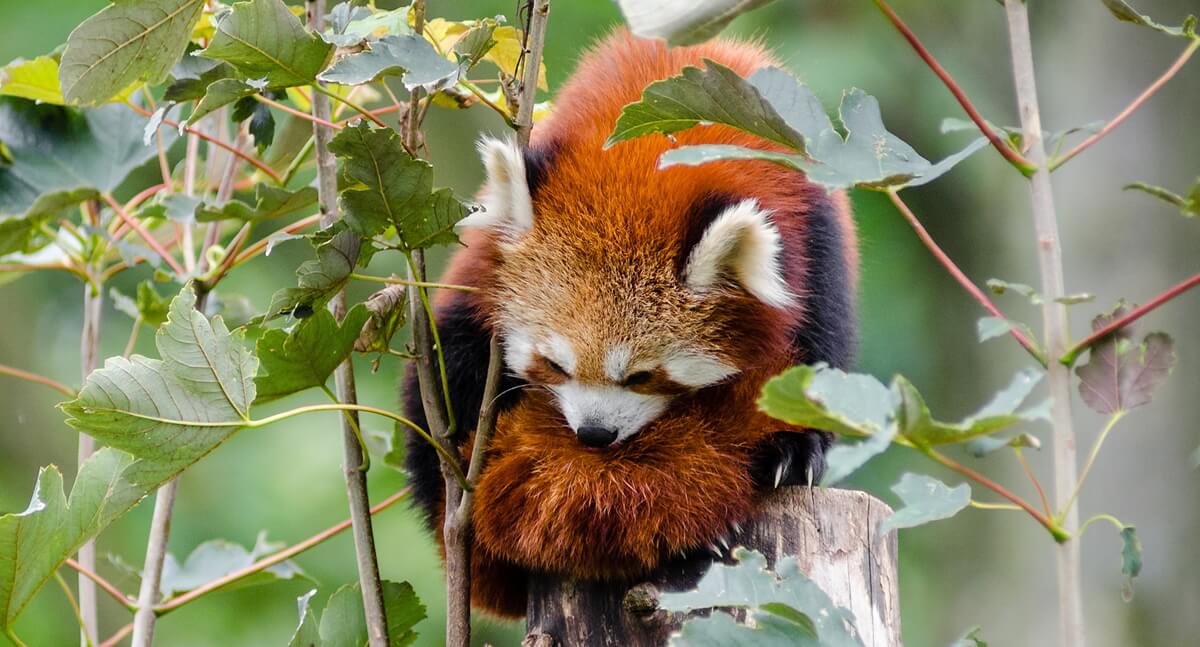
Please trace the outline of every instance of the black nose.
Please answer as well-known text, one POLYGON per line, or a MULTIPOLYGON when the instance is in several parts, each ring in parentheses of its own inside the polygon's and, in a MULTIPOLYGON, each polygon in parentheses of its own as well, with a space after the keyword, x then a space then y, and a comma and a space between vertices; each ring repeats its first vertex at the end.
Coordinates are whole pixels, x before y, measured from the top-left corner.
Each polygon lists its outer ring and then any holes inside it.
POLYGON ((597 426, 583 426, 576 431, 578 439, 584 444, 590 447, 604 447, 609 445, 616 439, 618 434, 616 429, 597 426))

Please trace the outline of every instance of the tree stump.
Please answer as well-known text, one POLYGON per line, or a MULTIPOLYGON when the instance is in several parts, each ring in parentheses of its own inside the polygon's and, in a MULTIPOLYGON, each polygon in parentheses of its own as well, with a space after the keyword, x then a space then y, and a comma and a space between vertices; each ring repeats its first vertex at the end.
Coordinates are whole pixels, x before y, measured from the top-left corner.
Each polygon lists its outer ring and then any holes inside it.
MULTIPOLYGON (((769 496, 762 505, 760 516, 741 530, 734 543, 763 552, 772 566, 781 556, 796 555, 802 570, 822 588, 837 605, 850 609, 865 647, 901 647, 895 532, 883 535, 878 532, 879 523, 893 512, 886 504, 861 491, 785 487, 769 496)), ((670 636, 688 616, 682 613, 669 613, 657 607, 657 592, 689 589, 706 569, 708 560, 696 560, 685 564, 671 565, 644 582, 614 583, 572 580, 544 574, 532 575, 529 585, 525 647, 593 647, 597 646, 662 647, 670 636)))

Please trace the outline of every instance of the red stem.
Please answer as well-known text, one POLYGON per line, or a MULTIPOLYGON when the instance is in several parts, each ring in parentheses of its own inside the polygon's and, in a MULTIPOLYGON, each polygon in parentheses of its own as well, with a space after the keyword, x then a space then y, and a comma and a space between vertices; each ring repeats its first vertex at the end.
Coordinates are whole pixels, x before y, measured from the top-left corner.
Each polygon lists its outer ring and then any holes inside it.
POLYGON ((33 383, 39 384, 55 390, 70 398, 74 398, 78 396, 77 392, 69 387, 59 382, 47 377, 5 365, 0 365, 0 375, 8 375, 33 383))
MULTIPOLYGON (((276 184, 282 184, 282 177, 265 163, 258 159, 217 138, 212 137, 201 131, 184 125, 183 130, 219 147, 224 149, 254 166, 272 178, 276 184)), ((132 103, 125 104, 143 116, 150 117, 152 113, 132 103)), ((162 123, 178 128, 181 124, 170 119, 164 118, 162 123)))
POLYGON ((1190 58, 1200 46, 1200 38, 1194 39, 1191 43, 1167 70, 1120 113, 1108 122, 1103 128, 1080 143, 1063 155, 1049 162, 1049 169, 1053 171, 1106 136, 1139 108, 1177 73, 1190 58))
MULTIPOLYGON (((894 204, 911 226, 926 247, 953 278, 985 309, 996 317, 1007 319, 1006 315, 964 274, 947 254, 941 249, 895 190, 890 190, 888 194, 894 204)), ((1015 328, 1010 328, 1009 332, 1028 352, 1044 366, 1047 361, 1035 343, 1023 333, 1015 328)))
POLYGON ((133 631, 133 624, 132 622, 125 625, 111 636, 99 644, 98 647, 114 647, 118 644, 133 631))
POLYGON ((64 562, 65 565, 73 569, 92 580, 117 601, 127 608, 132 608, 134 601, 112 584, 96 573, 84 567, 73 559, 67 558, 64 562))
POLYGON ((917 37, 885 0, 875 0, 876 4, 924 61, 943 82, 971 119, 1001 155, 1025 174, 1029 174, 1035 169, 1035 165, 1010 146, 993 131, 965 93, 949 73, 924 46, 917 37))
POLYGON ((1150 301, 1095 331, 1073 346, 1058 361, 1068 366, 1073 364, 1078 355, 1095 343, 1132 323, 1167 302, 1200 283, 1200 273, 1186 279, 1151 299, 1150 301))
POLYGON ((302 119, 336 130, 340 130, 343 126, 314 116, 311 114, 291 107, 263 96, 256 94, 251 96, 256 100, 269 106, 273 107, 302 119))
POLYGON ((177 276, 181 277, 186 275, 186 271, 158 241, 128 214, 120 204, 109 193, 105 193, 101 196, 126 224, 132 229, 170 266, 177 276))

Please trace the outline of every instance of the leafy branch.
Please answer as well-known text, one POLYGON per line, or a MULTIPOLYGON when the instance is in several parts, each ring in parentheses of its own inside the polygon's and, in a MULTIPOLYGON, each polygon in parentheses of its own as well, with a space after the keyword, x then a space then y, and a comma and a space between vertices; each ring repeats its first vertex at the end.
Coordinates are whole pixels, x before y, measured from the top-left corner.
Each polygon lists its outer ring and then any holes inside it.
POLYGON ((1147 314, 1192 288, 1200 284, 1200 272, 1180 282, 1151 299, 1146 303, 1115 319, 1100 328, 1095 330, 1082 340, 1069 348, 1058 360, 1062 364, 1069 367, 1073 365, 1081 353, 1101 341, 1120 331, 1147 314))

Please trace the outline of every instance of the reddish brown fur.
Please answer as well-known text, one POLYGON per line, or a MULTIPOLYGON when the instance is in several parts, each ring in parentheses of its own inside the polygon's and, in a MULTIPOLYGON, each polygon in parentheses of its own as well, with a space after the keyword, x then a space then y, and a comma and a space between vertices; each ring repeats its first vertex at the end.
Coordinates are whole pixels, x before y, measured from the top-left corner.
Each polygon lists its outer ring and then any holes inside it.
MULTIPOLYGON (((600 319, 622 319, 665 336, 691 334, 718 356, 734 363, 743 371, 733 381, 674 399, 667 413, 619 446, 596 450, 580 445, 545 391, 532 387, 514 408, 500 416, 475 504, 474 603, 500 615, 524 614, 524 569, 555 571, 586 578, 624 578, 646 573, 674 554, 704 546, 729 525, 749 517, 757 497, 748 470, 752 450, 770 433, 788 428, 758 412, 755 402, 764 380, 801 360, 791 350, 790 334, 806 317, 802 310, 769 308, 744 293, 730 290, 718 299, 698 300, 680 284, 676 256, 689 231, 686 217, 697 200, 712 191, 757 198, 762 207, 783 214, 802 214, 821 189, 807 184, 802 175, 765 162, 729 162, 656 170, 660 154, 676 145, 717 142, 767 148, 762 140, 719 126, 692 128, 673 137, 645 136, 601 150, 623 106, 638 99, 644 86, 711 58, 745 76, 776 61, 758 45, 721 40, 693 47, 671 49, 618 31, 588 53, 556 99, 553 116, 534 129, 533 146, 555 149, 550 171, 535 197, 535 223, 519 251, 502 255, 489 232, 470 231, 463 237, 468 248, 455 255, 445 281, 483 287, 478 297, 495 326, 500 305, 534 298, 520 289, 531 284, 571 305, 556 314, 578 326, 613 325, 600 319), (618 276, 604 270, 581 272, 580 268, 637 268, 618 276), (633 295, 642 295, 642 303, 626 303, 633 295)), ((851 273, 858 263, 847 200, 839 193, 836 199, 851 273)), ((787 250, 803 250, 803 218, 775 218, 787 250)), ((793 292, 804 294, 804 258, 788 268, 787 280, 793 292)), ((598 365, 599 357, 580 357, 581 364, 598 365)))

